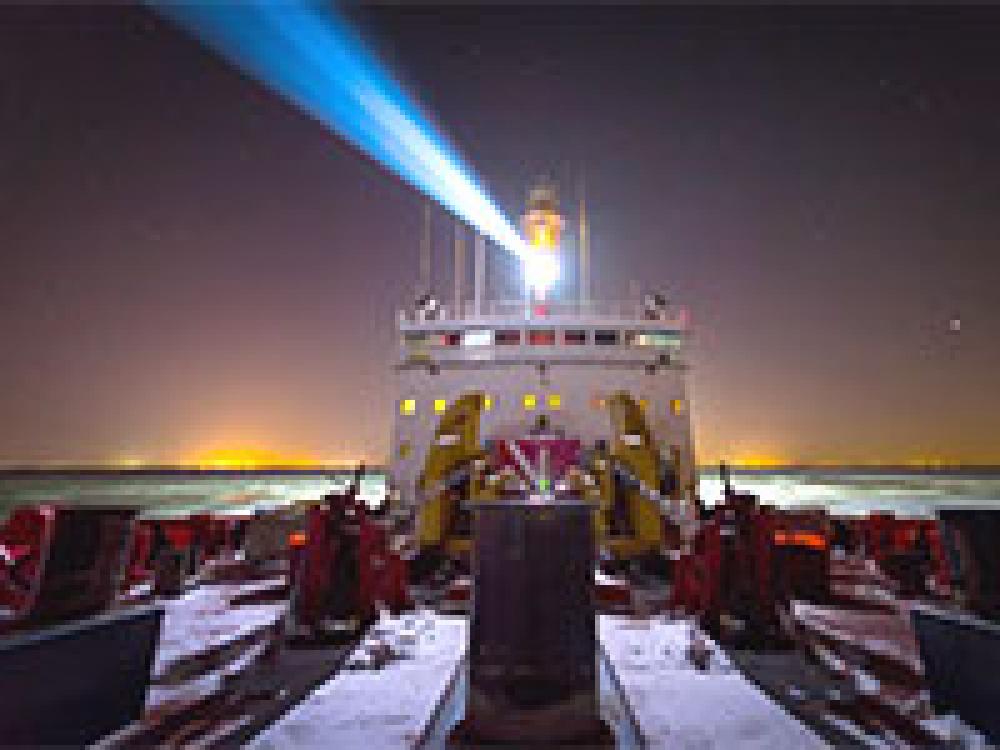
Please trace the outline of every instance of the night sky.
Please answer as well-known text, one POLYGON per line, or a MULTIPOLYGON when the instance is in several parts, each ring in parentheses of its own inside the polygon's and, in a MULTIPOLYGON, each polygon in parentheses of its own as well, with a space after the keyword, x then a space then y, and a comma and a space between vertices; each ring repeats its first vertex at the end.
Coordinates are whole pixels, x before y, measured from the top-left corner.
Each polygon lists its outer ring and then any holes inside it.
MULTIPOLYGON (((448 133, 510 216, 520 213, 525 190, 541 174, 555 179, 572 206, 575 179, 586 173, 596 297, 623 297, 634 279, 659 286, 690 309, 695 332, 689 385, 700 460, 768 458, 791 462, 937 460, 1000 464, 1000 11, 815 9, 377 8, 353 11, 374 45, 448 133)), ((422 208, 421 198, 294 109, 143 8, 5 7, 0 15, 0 462, 190 461, 208 451, 244 447, 327 461, 384 458, 390 437, 395 312, 413 294, 422 208)), ((435 264, 442 293, 450 289, 449 218, 437 211, 435 264)), ((515 290, 514 264, 496 249, 488 269, 496 296, 515 290)))

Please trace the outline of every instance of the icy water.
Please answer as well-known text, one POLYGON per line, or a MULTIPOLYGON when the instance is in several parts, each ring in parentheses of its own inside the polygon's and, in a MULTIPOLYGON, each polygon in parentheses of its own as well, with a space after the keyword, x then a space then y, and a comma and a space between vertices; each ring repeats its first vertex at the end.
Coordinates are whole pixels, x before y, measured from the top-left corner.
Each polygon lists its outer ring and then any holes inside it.
MULTIPOLYGON (((77 475, 41 475, 0 477, 0 518, 5 517, 14 506, 55 501, 88 505, 128 505, 143 508, 146 515, 161 517, 209 510, 239 513, 310 502, 339 486, 346 486, 353 475, 346 473, 290 474, 245 474, 77 475)), ((385 489, 385 477, 381 474, 370 474, 362 480, 362 494, 380 495, 385 489)))
MULTIPOLYGON (((764 504, 782 508, 821 507, 836 515, 864 515, 873 511, 892 511, 899 517, 932 518, 940 507, 991 507, 1000 509, 1000 471, 985 473, 972 473, 861 471, 804 471, 766 471, 736 472, 733 480, 738 490, 756 493, 764 504)), ((721 495, 721 483, 716 472, 703 472, 700 479, 700 496, 709 504, 721 495)))
MULTIPOLYGON (((324 493, 349 481, 349 474, 242 474, 238 475, 183 474, 145 475, 92 475, 86 476, 40 475, 0 477, 0 518, 5 517, 13 506, 55 501, 85 504, 120 504, 141 506, 148 515, 174 515, 209 509, 242 512, 250 509, 292 505, 319 499, 324 493)), ((938 507, 1000 507, 1000 472, 984 474, 954 473, 823 471, 758 471, 734 473, 737 488, 758 494, 764 503, 785 508, 821 506, 836 514, 859 515, 875 510, 890 510, 903 517, 932 517, 938 507)), ((700 496, 710 505, 722 491, 716 472, 705 471, 700 478, 700 496)), ((377 496, 385 492, 386 479, 382 473, 368 475, 363 482, 363 494, 377 496)))

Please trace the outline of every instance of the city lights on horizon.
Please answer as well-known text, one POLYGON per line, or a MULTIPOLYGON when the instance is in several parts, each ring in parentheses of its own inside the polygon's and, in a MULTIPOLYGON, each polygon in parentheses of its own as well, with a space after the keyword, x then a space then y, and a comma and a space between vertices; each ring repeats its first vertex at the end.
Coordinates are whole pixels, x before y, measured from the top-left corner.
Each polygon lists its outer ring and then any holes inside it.
MULTIPOLYGON (((265 470, 270 469, 321 470, 350 468, 361 464, 376 467, 388 465, 387 457, 360 454, 332 455, 322 453, 244 446, 212 447, 183 454, 179 457, 159 459, 131 454, 123 454, 101 462, 45 461, 38 466, 87 466, 133 470, 155 469, 159 467, 210 471, 217 470, 265 470)), ((975 460, 963 460, 955 456, 915 455, 881 458, 791 457, 775 453, 738 452, 729 455, 714 451, 700 454, 696 451, 699 466, 709 471, 723 462, 736 469, 759 470, 773 470, 801 468, 907 468, 919 470, 936 470, 959 469, 966 466, 1000 466, 1000 458, 979 457, 975 460)), ((28 462, 8 462, 7 465, 25 466, 28 462)))

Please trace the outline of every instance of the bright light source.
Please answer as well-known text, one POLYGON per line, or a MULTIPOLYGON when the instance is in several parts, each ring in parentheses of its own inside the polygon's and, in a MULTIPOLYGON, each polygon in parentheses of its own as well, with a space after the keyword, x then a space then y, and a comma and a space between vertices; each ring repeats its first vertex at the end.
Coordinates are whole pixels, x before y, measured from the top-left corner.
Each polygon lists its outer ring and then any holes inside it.
POLYGON ((462 344, 465 347, 489 346, 493 345, 493 330, 470 330, 463 333, 462 344))
POLYGON ((557 257, 551 252, 536 252, 522 257, 522 263, 524 279, 526 286, 539 297, 543 297, 559 278, 559 265, 557 257))

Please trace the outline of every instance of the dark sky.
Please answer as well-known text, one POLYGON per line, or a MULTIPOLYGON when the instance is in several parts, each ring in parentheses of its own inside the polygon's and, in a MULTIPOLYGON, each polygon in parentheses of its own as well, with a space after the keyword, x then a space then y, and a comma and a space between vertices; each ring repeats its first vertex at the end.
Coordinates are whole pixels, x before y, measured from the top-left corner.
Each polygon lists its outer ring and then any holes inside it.
MULTIPOLYGON (((1000 11, 551 8, 408 9, 383 7, 356 13, 379 50, 447 131, 510 215, 519 213, 524 190, 541 173, 555 177, 569 197, 576 174, 586 172, 598 296, 622 297, 633 279, 659 283, 690 309, 695 326, 691 385, 700 459, 770 457, 791 461, 936 460, 1000 463, 1000 11)), ((287 105, 142 8, 0 7, 0 461, 187 460, 211 449, 245 446, 328 460, 384 456, 393 406, 394 314, 414 285, 421 199, 287 105)), ((448 219, 437 213, 437 263, 444 289, 448 219)), ((497 251, 490 273, 497 285, 511 284, 512 265, 497 251)))

